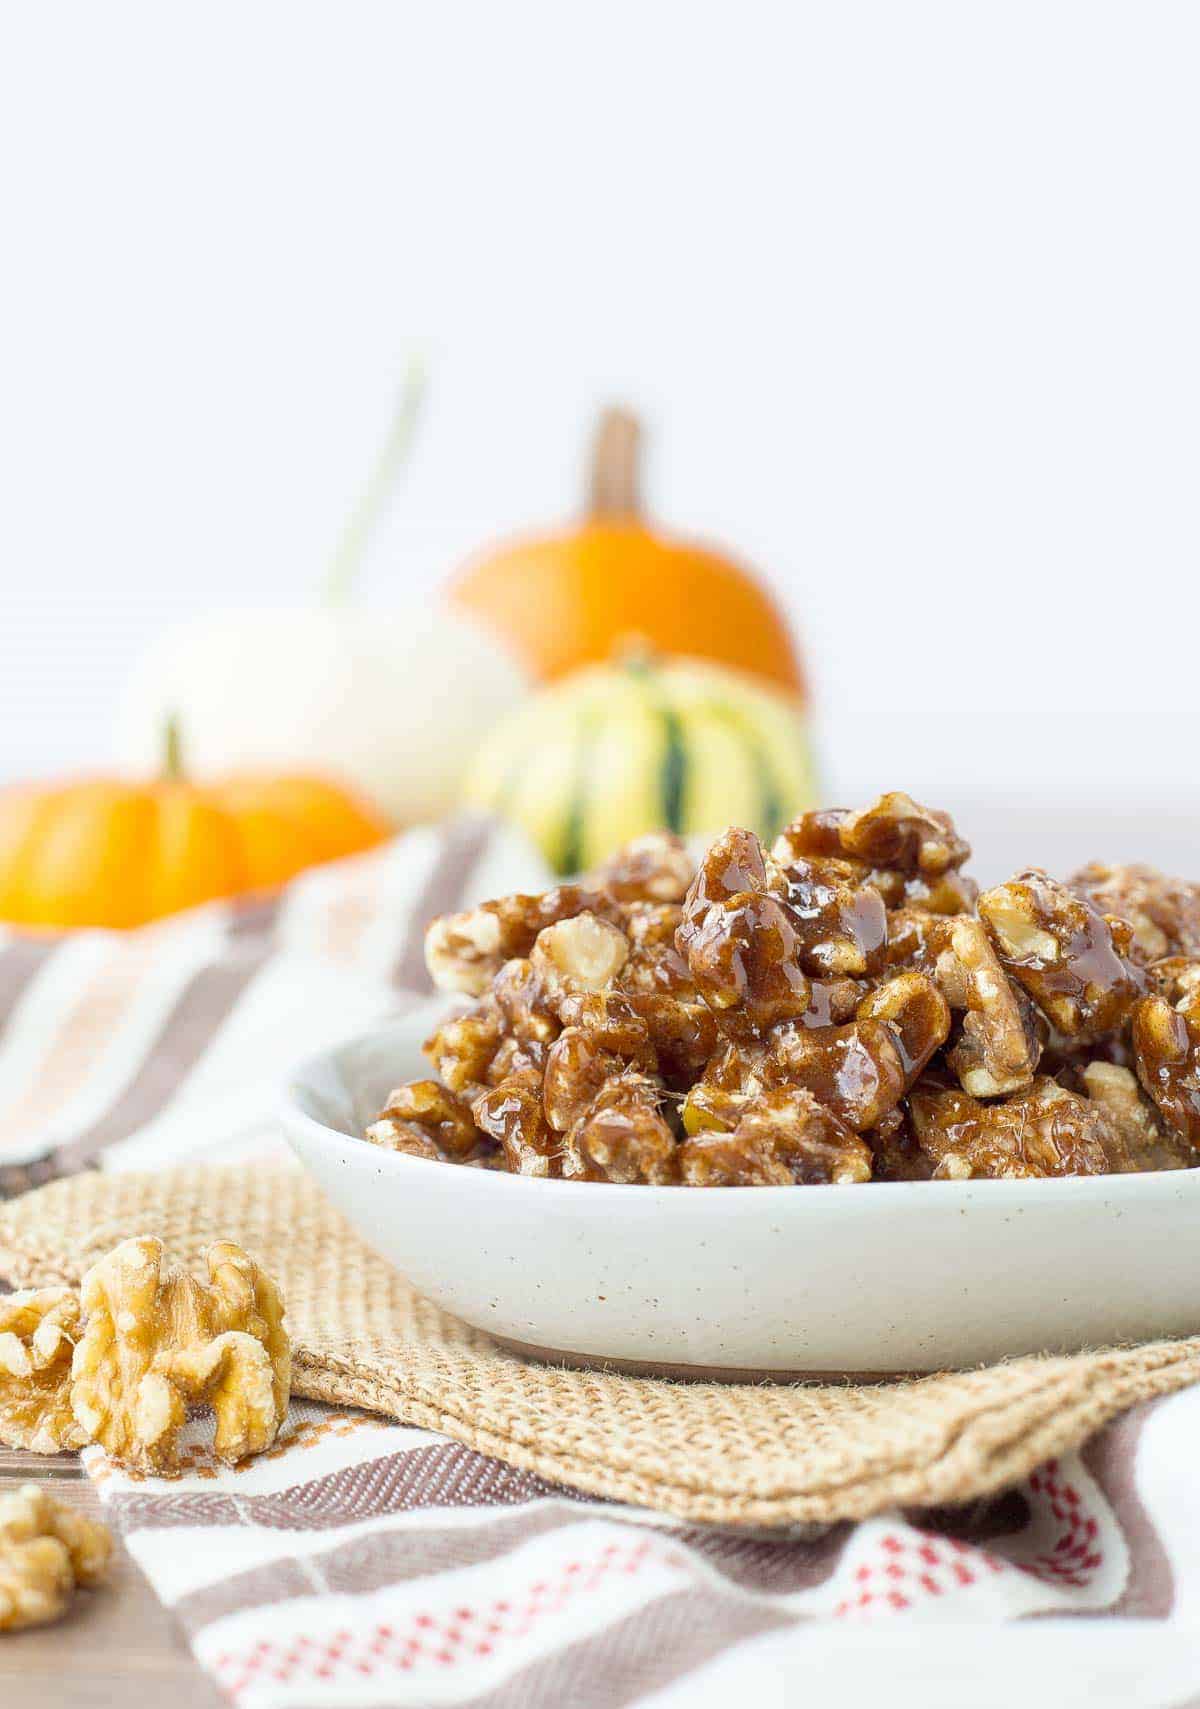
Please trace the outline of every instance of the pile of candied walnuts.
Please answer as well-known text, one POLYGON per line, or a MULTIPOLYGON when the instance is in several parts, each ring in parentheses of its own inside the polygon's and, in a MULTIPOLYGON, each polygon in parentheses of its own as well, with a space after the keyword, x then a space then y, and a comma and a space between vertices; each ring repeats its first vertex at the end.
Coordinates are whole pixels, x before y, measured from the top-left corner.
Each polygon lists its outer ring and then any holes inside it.
POLYGON ((425 1047, 440 1077, 398 1087, 366 1135, 374 1144, 426 1158, 534 1176, 603 1182, 731 1186, 1099 1174, 1192 1166, 1200 1162, 1200 887, 1166 879, 1146 867, 1091 865, 1064 884, 1033 868, 982 894, 961 869, 970 852, 947 815, 890 792, 867 808, 804 813, 766 851, 752 833, 732 828, 711 846, 697 870, 679 839, 663 834, 637 839, 592 876, 536 896, 515 895, 433 922, 426 939, 427 962, 438 989, 475 998, 474 1006, 444 1022, 425 1047))

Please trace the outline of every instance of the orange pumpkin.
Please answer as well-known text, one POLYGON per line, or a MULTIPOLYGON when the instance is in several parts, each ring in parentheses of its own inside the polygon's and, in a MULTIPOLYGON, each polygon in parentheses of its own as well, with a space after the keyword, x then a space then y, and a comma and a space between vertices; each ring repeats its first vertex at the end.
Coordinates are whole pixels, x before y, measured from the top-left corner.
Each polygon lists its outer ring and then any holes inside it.
POLYGON ((642 520, 638 499, 638 423, 627 411, 609 410, 601 418, 594 446, 590 513, 581 525, 544 537, 519 541, 468 564, 450 583, 449 599, 488 625, 540 681, 555 678, 586 664, 608 661, 632 637, 660 653, 704 658, 741 669, 802 695, 804 686, 800 664, 785 618, 772 597, 748 571, 718 551, 662 535, 642 520))
POLYGON ((386 820, 362 801, 324 778, 304 775, 241 775, 210 786, 193 785, 168 768, 167 776, 143 783, 96 778, 45 785, 14 786, 0 793, 0 921, 21 926, 63 928, 94 926, 128 928, 213 899, 278 887, 309 866, 365 850, 392 834, 386 820))

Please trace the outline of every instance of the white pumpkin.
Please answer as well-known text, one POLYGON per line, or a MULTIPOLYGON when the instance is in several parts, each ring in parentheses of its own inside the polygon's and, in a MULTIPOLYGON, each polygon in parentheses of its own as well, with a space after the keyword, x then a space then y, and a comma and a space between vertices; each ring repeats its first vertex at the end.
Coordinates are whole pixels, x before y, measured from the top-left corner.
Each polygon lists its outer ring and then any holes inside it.
POLYGON ((170 634, 146 655, 127 685, 117 722, 116 760, 133 770, 160 770, 167 719, 176 717, 187 772, 199 778, 244 767, 304 766, 355 784, 401 824, 436 818, 453 807, 467 763, 498 718, 508 711, 527 686, 519 669, 497 643, 462 616, 435 609, 402 614, 343 607, 234 612, 197 622, 170 634))

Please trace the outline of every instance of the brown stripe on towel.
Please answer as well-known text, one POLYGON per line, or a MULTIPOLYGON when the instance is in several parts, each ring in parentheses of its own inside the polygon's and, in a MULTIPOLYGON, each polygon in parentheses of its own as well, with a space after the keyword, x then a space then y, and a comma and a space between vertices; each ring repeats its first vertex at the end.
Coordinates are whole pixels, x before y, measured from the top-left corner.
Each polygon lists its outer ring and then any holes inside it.
MULTIPOLYGON (((597 1515, 597 1504, 566 1495, 513 1510, 482 1510, 477 1525, 442 1527, 431 1513, 430 1523, 375 1529, 299 1558, 284 1556, 207 1586, 180 1599, 174 1609, 193 1630, 244 1608, 312 1595, 314 1569, 330 1594, 363 1595, 437 1573, 499 1561, 508 1553, 537 1538, 568 1529, 597 1515)), ((740 1537, 711 1529, 644 1523, 638 1531, 657 1535, 701 1558, 734 1588, 755 1595, 789 1595, 825 1583, 838 1564, 850 1528, 840 1525, 813 1542, 740 1537)), ((346 1509, 344 1523, 360 1523, 363 1513, 346 1509)), ((240 1519, 231 1513, 217 1522, 236 1525, 240 1519)), ((252 1502, 246 1522, 255 1523, 252 1502)))
POLYGON ((27 987, 64 940, 58 933, 44 936, 17 937, 0 950, 0 1028, 4 1027, 27 987))
POLYGON ((147 1051, 137 1072, 113 1105, 90 1129, 55 1152, 59 1171, 64 1173, 87 1166, 107 1147, 140 1129, 166 1106, 203 1055, 250 983, 271 958, 271 951, 265 947, 201 968, 187 984, 147 1051))
POLYGON ((731 1647, 771 1631, 800 1623, 800 1615, 729 1597, 717 1590, 693 1585, 660 1597, 599 1632, 571 1643, 513 1673, 493 1690, 471 1697, 471 1709, 528 1709, 532 1705, 603 1703, 603 1709, 623 1709, 698 1669, 731 1647), (602 1689, 591 1697, 582 1681, 602 1681, 602 1689))
POLYGON ((245 1524, 273 1530, 318 1531, 395 1513, 424 1509, 486 1508, 521 1505, 539 1497, 561 1493, 557 1487, 534 1475, 493 1460, 449 1440, 341 1468, 324 1476, 272 1493, 165 1490, 119 1496, 113 1511, 121 1531, 245 1524))
POLYGON ((1136 1473, 1140 1453, 1144 1451, 1141 1436, 1153 1408, 1145 1402, 1118 1419, 1081 1449, 1084 1463, 1102 1487, 1118 1521, 1129 1551, 1129 1575, 1118 1600, 1099 1613, 1166 1620, 1171 1614, 1175 1599, 1174 1576, 1170 1560, 1138 1491, 1136 1473))
POLYGON ((113 947, 112 952, 82 988, 74 992, 40 1062, 37 1075, 15 1101, 0 1112, 0 1152, 23 1145, 29 1132, 42 1132, 52 1120, 82 1090, 102 1060, 137 1001, 157 953, 155 940, 148 934, 113 947))
POLYGON ((231 938, 264 940, 272 937, 283 905, 284 891, 278 890, 267 894, 253 894, 247 897, 234 899, 230 905, 228 930, 231 938))

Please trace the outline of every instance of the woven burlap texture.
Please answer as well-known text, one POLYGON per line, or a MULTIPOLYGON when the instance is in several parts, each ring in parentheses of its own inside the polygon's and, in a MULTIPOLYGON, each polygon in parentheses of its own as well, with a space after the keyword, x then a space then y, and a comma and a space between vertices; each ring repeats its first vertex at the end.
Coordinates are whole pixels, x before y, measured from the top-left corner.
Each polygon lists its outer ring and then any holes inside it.
POLYGON ((762 1527, 863 1518, 887 1508, 966 1502, 1006 1486, 1048 1458, 1075 1447, 1122 1409, 1200 1380, 1200 1337, 1065 1357, 1021 1359, 978 1370, 873 1386, 684 1383, 526 1362, 427 1302, 365 1247, 301 1172, 288 1168, 192 1167, 149 1174, 79 1174, 26 1195, 0 1209, 0 1272, 13 1286, 76 1281, 91 1262, 127 1235, 157 1233, 173 1257, 195 1266, 206 1243, 221 1235, 235 1239, 257 1255, 283 1286, 295 1348, 295 1391, 304 1396, 363 1407, 448 1436, 551 1481, 701 1522, 762 1527))

